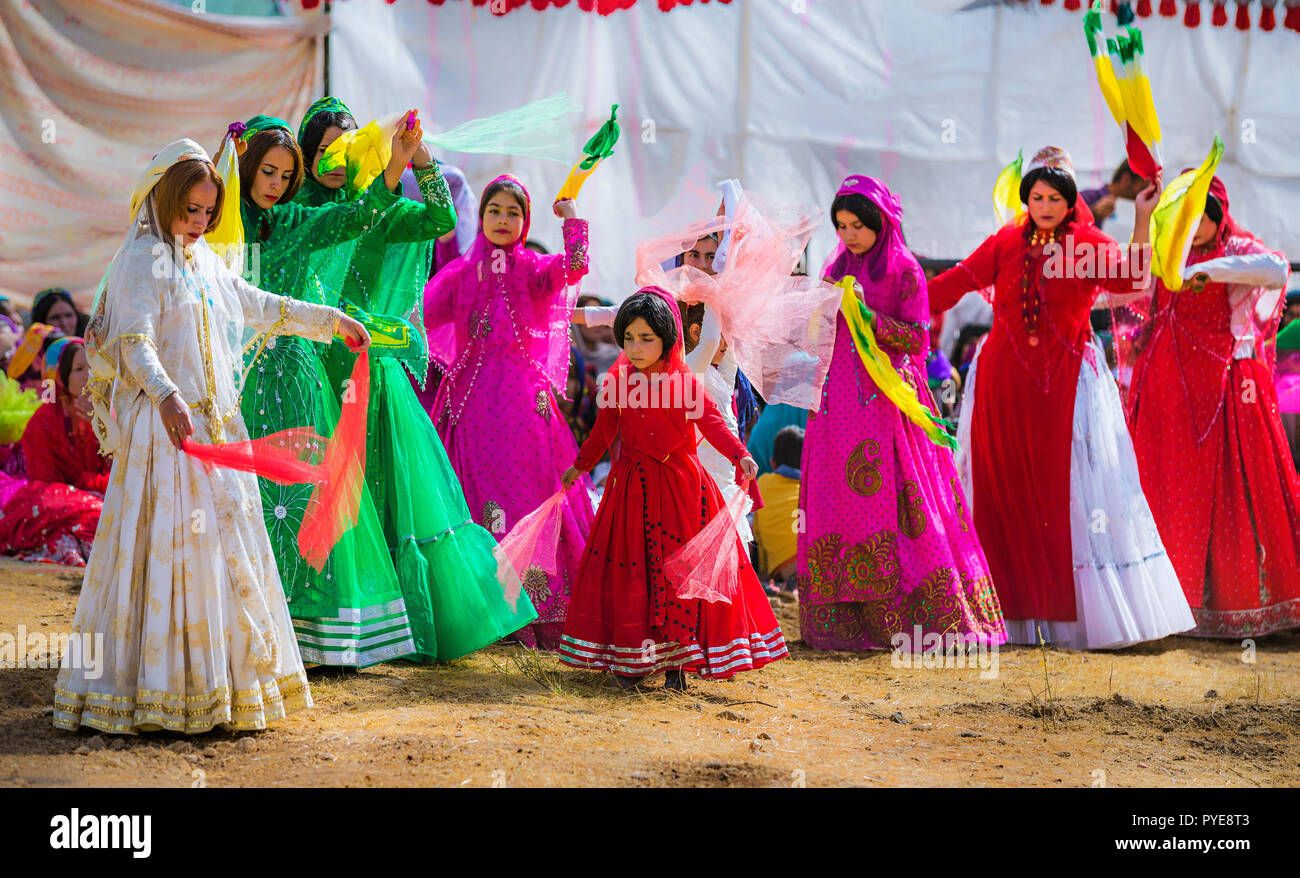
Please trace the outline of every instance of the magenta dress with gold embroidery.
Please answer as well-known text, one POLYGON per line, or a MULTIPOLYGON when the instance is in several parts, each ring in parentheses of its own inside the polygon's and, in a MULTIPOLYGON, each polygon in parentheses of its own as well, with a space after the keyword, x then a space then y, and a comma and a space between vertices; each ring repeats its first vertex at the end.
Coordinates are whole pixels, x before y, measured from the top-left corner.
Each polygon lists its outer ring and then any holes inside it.
MULTIPOLYGON (((798 542, 800 624, 803 640, 817 649, 890 649, 895 635, 906 635, 914 652, 924 648, 915 635, 955 633, 971 645, 1005 643, 1006 631, 984 555, 975 532, 951 451, 937 446, 878 389, 863 366, 843 314, 837 316, 836 344, 820 407, 809 416, 802 456, 801 506, 807 518, 798 542)), ((862 284, 866 306, 876 314, 876 341, 908 384, 918 391, 922 404, 934 410, 924 368, 929 311, 924 274, 901 240, 898 201, 883 185, 867 177, 848 179, 842 192, 863 194, 879 207, 885 224, 873 249, 858 257, 840 247, 822 274, 834 282, 851 274, 862 284)))

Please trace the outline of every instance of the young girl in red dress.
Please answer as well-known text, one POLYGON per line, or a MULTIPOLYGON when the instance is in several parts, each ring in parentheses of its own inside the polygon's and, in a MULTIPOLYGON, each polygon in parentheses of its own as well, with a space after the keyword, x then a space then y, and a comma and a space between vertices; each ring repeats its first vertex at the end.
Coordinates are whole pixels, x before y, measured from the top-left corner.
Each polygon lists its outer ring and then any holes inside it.
POLYGON ((575 463, 562 477, 566 487, 594 466, 617 437, 620 443, 577 575, 559 652, 561 661, 575 667, 611 670, 624 686, 666 670, 667 688, 684 689, 686 671, 708 678, 726 678, 787 656, 784 637, 738 536, 731 534, 732 549, 737 555, 737 583, 722 584, 735 595, 730 602, 678 598, 676 586, 664 574, 665 561, 700 532, 724 506, 720 490, 698 460, 695 428, 750 479, 758 469, 684 361, 681 316, 674 298, 659 287, 646 287, 624 302, 615 321, 615 337, 623 350, 601 387, 597 420, 575 463))

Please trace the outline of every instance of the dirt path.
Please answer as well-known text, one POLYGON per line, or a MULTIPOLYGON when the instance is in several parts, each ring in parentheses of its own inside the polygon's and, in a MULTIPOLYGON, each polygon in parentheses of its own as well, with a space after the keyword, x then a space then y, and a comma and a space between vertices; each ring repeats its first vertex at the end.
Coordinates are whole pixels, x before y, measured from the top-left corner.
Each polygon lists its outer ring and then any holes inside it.
MULTIPOLYGON (((1080 653, 1012 647, 999 652, 997 677, 982 680, 979 668, 894 669, 888 654, 822 653, 798 644, 797 614, 789 603, 778 608, 792 658, 729 682, 693 682, 688 694, 663 692, 660 677, 646 692, 619 692, 602 675, 563 669, 551 656, 500 645, 445 666, 383 665, 352 676, 312 679, 316 706, 261 733, 119 737, 57 732, 50 722, 54 669, 0 669, 0 786, 277 786, 565 786, 839 786, 860 785, 1207 786, 1300 785, 1300 635, 1277 635, 1259 640, 1252 664, 1239 643, 1175 638, 1114 653, 1080 653)), ((0 560, 0 634, 69 628, 81 577, 77 571, 0 560)))

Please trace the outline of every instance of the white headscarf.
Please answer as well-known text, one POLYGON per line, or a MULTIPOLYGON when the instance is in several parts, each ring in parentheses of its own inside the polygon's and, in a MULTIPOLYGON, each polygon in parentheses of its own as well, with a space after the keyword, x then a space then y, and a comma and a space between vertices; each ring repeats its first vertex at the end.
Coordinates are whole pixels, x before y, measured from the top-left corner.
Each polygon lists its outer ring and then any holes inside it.
POLYGON ((118 377, 119 348, 111 317, 107 312, 106 294, 132 245, 145 237, 166 243, 169 237, 161 227, 157 214, 154 189, 167 170, 180 161, 195 159, 210 162, 209 154, 197 143, 188 139, 181 139, 168 144, 154 157, 132 189, 129 210, 130 224, 123 242, 115 254, 100 283, 91 312, 91 320, 86 333, 86 352, 91 371, 88 391, 94 407, 93 424, 103 453, 112 453, 119 445, 119 432, 111 411, 114 384, 118 377))

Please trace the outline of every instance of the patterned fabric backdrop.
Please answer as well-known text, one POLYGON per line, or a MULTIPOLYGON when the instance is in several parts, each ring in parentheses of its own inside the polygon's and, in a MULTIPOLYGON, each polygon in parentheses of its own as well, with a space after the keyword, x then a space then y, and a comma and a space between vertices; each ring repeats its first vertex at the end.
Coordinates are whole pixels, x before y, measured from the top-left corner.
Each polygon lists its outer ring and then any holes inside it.
POLYGON ((165 143, 189 136, 214 154, 227 125, 260 112, 297 119, 321 90, 319 39, 326 20, 319 14, 294 18, 256 18, 223 16, 146 0, 0 0, 0 211, 0 293, 26 306, 35 292, 52 285, 67 287, 84 309, 125 232, 128 195, 138 174, 165 143))

